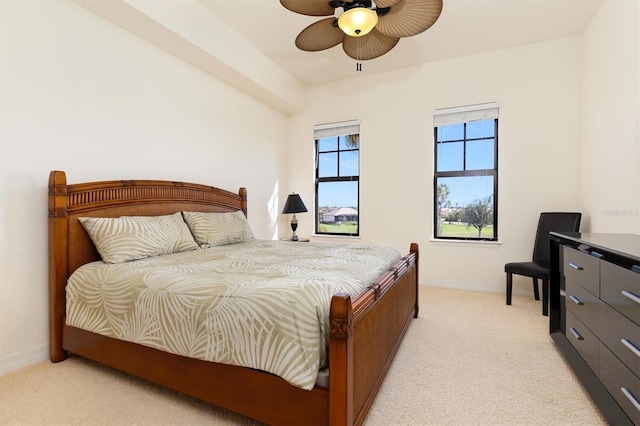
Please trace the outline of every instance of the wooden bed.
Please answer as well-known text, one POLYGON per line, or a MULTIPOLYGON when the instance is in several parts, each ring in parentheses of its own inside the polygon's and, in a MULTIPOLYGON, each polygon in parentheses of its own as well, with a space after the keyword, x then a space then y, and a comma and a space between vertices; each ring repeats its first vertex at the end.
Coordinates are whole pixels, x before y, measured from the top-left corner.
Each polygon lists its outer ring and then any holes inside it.
POLYGON ((78 220, 80 216, 110 217, 163 215, 186 210, 208 212, 247 211, 247 196, 244 187, 235 193, 199 184, 153 180, 127 180, 69 184, 63 171, 51 171, 49 179, 48 211, 49 242, 50 359, 53 363, 63 361, 70 352, 159 384, 268 424, 343 425, 362 424, 411 320, 418 316, 418 245, 413 243, 408 254, 354 299, 345 294, 333 295, 330 311, 329 388, 317 385, 310 391, 293 386, 280 377, 257 370, 187 358, 133 343, 110 338, 65 325, 65 287, 70 274, 83 264, 101 259, 98 252, 78 220))

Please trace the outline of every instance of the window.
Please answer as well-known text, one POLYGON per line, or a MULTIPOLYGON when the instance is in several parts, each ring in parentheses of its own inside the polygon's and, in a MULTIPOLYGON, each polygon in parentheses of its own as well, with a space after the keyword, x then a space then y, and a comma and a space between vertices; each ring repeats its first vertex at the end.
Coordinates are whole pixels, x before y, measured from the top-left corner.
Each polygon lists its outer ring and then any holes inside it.
POLYGON ((434 186, 434 236, 438 239, 497 240, 498 150, 498 105, 494 103, 436 110, 434 114, 435 163, 434 186))
POLYGON ((359 236, 359 230, 359 121, 344 122, 315 126, 314 133, 316 158, 315 165, 315 201, 316 211, 315 234, 359 236))

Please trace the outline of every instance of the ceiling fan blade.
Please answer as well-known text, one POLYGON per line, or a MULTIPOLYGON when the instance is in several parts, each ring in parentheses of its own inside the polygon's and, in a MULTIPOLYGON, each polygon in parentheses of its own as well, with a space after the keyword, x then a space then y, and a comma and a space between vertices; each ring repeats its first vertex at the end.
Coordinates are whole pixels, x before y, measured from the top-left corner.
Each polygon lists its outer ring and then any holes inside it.
POLYGON ((280 0, 280 3, 286 8, 294 12, 305 15, 312 16, 325 16, 334 15, 335 8, 330 6, 328 0, 280 0))
POLYGON ((338 45, 346 37, 343 31, 338 28, 336 24, 334 26, 335 18, 331 17, 332 18, 325 18, 310 25, 300 32, 295 41, 296 46, 300 49, 306 51, 318 51, 327 49, 338 45))
POLYGON ((376 58, 383 55, 391 50, 398 42, 400 38, 388 36, 374 29, 366 35, 361 37, 357 37, 345 36, 343 42, 343 49, 347 55, 356 60, 367 60, 376 58))
POLYGON ((377 8, 384 8, 393 6, 400 2, 402 0, 374 0, 375 4, 377 8))
POLYGON ((426 30, 432 26, 440 16, 443 4, 443 0, 403 0, 391 7, 388 13, 379 17, 376 29, 384 34, 393 37, 408 37, 416 35, 426 30))

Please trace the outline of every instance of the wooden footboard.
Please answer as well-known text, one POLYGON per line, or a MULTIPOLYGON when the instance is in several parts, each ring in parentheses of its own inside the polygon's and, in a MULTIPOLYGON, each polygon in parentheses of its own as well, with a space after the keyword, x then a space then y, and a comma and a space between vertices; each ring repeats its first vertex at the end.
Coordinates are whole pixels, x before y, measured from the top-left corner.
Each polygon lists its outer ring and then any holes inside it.
POLYGON ((411 319, 418 316, 418 245, 413 243, 410 253, 366 290, 351 301, 350 295, 340 294, 333 297, 331 306, 330 345, 330 425, 341 425, 362 424, 370 408, 403 338, 411 319))
POLYGON ((49 180, 49 291, 50 313, 50 357, 52 362, 63 361, 71 352, 269 424, 340 425, 362 424, 412 318, 418 316, 418 245, 412 244, 409 253, 361 294, 352 299, 347 294, 337 294, 332 298, 330 315, 329 388, 317 386, 312 391, 305 391, 272 374, 246 368, 208 362, 175 355, 137 344, 114 339, 65 325, 65 289, 68 276, 81 265, 100 257, 78 222, 78 216, 160 215, 189 209, 200 211, 230 211, 247 209, 246 189, 241 188, 238 194, 207 186, 177 182, 153 181, 113 181, 68 185, 63 171, 52 171, 49 180))

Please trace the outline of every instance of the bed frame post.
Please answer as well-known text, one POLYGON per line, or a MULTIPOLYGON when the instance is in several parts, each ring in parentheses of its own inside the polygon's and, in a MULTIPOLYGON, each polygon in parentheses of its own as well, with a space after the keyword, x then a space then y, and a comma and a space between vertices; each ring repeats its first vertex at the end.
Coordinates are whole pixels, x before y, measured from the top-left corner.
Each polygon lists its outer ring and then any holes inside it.
POLYGON ((63 361, 67 356, 67 352, 62 349, 62 332, 65 322, 65 287, 67 276, 67 254, 66 250, 68 234, 67 229, 67 184, 65 172, 60 171, 52 171, 49 178, 48 189, 48 223, 49 277, 49 333, 50 361, 55 362, 63 361))
POLYGON ((244 212, 246 218, 247 216, 248 218, 248 211, 247 194, 247 190, 244 186, 239 189, 239 193, 238 193, 241 198, 242 211, 244 212))
POLYGON ((350 295, 338 292, 332 299, 330 311, 330 333, 329 364, 330 368, 329 379, 329 425, 353 425, 353 345, 352 330, 353 310, 350 295))
POLYGON ((415 275, 416 279, 415 288, 416 292, 415 301, 415 309, 414 318, 418 318, 419 308, 419 246, 416 242, 410 244, 410 253, 415 254, 415 275))

